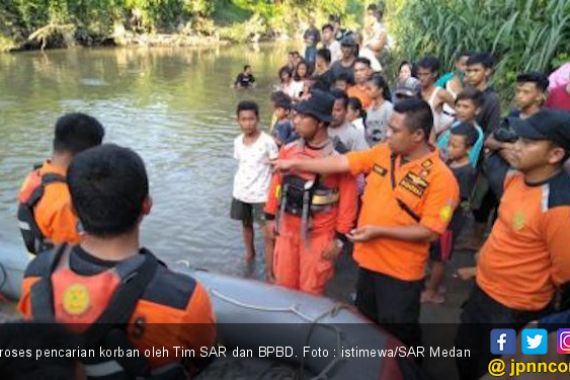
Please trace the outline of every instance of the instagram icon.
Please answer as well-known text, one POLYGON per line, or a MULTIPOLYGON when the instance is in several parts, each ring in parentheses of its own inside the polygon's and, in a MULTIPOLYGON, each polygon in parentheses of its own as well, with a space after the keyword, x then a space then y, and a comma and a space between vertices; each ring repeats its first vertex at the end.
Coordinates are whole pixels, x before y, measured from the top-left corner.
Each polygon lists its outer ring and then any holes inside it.
POLYGON ((570 329, 566 328, 562 329, 558 329, 557 334, 557 352, 560 354, 570 354, 570 329))

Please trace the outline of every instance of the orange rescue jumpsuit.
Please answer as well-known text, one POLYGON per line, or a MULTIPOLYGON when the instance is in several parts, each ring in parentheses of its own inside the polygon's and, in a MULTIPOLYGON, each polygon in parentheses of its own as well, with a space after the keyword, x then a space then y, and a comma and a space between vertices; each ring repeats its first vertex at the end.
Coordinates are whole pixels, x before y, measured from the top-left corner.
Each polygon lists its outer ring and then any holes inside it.
MULTIPOLYGON (((278 227, 274 255, 274 271, 276 284, 318 295, 322 294, 326 283, 332 277, 334 269, 334 262, 322 258, 323 253, 335 238, 336 234, 347 234, 353 226, 357 212, 357 200, 358 196, 356 178, 349 174, 338 174, 318 177, 319 187, 331 189, 334 194, 338 194, 338 201, 328 206, 322 211, 313 210, 310 214, 306 239, 303 238, 303 224, 302 217, 285 211, 279 212, 285 208, 281 205, 283 193, 282 186, 286 176, 295 175, 307 180, 314 180, 316 175, 308 173, 297 173, 293 172, 288 174, 275 173, 272 178, 265 212, 269 218, 276 217, 278 227)), ((338 154, 332 148, 332 142, 321 149, 313 149, 299 139, 285 146, 280 150, 279 159, 307 159, 323 157, 332 154, 338 154)))

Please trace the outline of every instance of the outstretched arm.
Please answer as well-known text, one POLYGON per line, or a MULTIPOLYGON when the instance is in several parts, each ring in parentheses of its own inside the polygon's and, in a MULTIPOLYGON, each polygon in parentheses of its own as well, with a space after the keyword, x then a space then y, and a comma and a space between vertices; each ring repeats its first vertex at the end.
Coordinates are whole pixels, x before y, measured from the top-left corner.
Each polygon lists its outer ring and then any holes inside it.
POLYGON ((304 160, 295 159, 291 160, 277 160, 272 162, 275 170, 285 172, 292 170, 324 174, 344 173, 349 171, 349 166, 348 159, 343 155, 339 155, 337 156, 331 156, 323 158, 304 160))

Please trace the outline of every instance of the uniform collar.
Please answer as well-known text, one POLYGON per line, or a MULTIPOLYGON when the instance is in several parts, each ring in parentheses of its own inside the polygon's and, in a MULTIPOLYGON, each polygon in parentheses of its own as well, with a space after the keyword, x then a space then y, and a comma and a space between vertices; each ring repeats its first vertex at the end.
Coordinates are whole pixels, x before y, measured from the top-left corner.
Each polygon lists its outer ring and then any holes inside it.
POLYGON ((395 167, 400 168, 410 166, 414 166, 419 165, 424 166, 424 163, 429 162, 429 166, 432 166, 435 160, 439 158, 439 152, 436 147, 430 144, 429 146, 431 150, 431 152, 424 156, 401 164, 402 158, 399 154, 396 158, 398 165, 395 167))
POLYGON ((43 164, 40 170, 42 174, 48 173, 52 173, 57 174, 62 176, 66 176, 66 168, 63 167, 58 165, 53 164, 50 160, 46 160, 43 164))

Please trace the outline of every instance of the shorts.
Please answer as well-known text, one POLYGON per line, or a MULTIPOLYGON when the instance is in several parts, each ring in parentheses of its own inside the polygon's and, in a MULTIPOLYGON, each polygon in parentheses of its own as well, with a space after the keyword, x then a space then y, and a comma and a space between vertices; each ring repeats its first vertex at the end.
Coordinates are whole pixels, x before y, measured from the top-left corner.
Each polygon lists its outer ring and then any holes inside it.
POLYGON ((253 225, 253 222, 255 222, 262 226, 264 225, 266 220, 264 211, 265 203, 249 203, 243 202, 237 199, 233 198, 232 200, 230 214, 231 219, 236 220, 242 221, 244 225, 253 225))
POLYGON ((446 230, 440 237, 439 239, 431 243, 429 253, 431 260, 435 262, 446 262, 450 260, 454 249, 455 237, 454 233, 450 230, 446 230))

